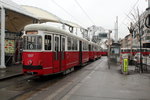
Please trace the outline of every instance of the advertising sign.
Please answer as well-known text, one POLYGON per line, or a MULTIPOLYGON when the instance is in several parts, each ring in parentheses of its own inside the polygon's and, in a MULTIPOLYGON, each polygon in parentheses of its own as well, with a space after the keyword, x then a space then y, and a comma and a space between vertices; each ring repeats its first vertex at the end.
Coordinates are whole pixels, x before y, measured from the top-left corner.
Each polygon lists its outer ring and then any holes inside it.
POLYGON ((15 42, 14 40, 5 40, 5 53, 15 53, 15 44, 14 46, 15 42))

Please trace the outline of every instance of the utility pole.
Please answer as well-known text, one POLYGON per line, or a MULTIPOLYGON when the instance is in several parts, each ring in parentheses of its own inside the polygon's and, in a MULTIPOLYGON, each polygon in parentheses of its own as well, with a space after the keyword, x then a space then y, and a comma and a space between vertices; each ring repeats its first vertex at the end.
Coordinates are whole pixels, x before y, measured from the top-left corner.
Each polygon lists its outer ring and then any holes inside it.
POLYGON ((119 42, 118 41, 118 16, 116 17, 115 28, 115 43, 119 42))
POLYGON ((140 47, 140 73, 144 72, 143 71, 143 67, 142 58, 142 49, 141 36, 141 18, 139 14, 139 8, 138 10, 138 27, 139 35, 140 47))
POLYGON ((109 30, 108 35, 108 67, 110 70, 110 35, 112 32, 113 31, 109 30))

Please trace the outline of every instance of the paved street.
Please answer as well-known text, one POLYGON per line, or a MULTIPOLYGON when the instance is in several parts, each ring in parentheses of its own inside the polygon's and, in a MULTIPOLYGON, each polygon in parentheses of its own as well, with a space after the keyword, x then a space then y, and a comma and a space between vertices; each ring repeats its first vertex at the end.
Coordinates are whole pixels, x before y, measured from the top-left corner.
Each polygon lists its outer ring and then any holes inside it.
POLYGON ((149 100, 150 98, 150 74, 145 74, 133 73, 129 75, 124 75, 120 74, 119 69, 121 69, 117 66, 112 66, 112 64, 110 69, 108 69, 107 64, 107 59, 106 57, 102 57, 102 58, 83 67, 65 76, 59 75, 49 76, 41 79, 29 77, 25 77, 21 76, 17 78, 6 80, 1 82, 0 94, 2 99, 0 100, 54 100, 149 100), (17 82, 13 82, 11 81, 16 81, 17 79, 17 82))

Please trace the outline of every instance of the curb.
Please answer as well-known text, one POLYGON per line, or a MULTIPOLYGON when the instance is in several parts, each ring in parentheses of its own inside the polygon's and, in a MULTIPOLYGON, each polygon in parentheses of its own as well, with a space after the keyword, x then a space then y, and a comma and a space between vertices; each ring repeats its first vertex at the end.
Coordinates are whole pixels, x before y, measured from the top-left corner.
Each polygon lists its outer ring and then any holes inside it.
POLYGON ((20 76, 24 75, 22 74, 24 73, 20 73, 18 74, 11 75, 1 78, 0 77, 0 81, 6 80, 12 78, 20 76))

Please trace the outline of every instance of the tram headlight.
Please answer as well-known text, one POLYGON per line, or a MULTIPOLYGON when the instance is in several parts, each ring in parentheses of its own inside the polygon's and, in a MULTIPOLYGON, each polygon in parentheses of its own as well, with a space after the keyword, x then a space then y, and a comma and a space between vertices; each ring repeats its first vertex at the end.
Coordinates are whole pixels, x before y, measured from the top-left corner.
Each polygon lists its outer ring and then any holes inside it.
POLYGON ((33 61, 32 60, 28 60, 28 64, 31 65, 32 65, 33 61))

